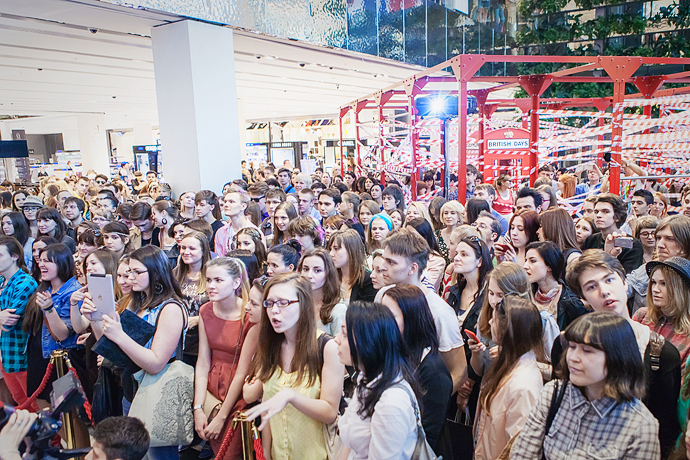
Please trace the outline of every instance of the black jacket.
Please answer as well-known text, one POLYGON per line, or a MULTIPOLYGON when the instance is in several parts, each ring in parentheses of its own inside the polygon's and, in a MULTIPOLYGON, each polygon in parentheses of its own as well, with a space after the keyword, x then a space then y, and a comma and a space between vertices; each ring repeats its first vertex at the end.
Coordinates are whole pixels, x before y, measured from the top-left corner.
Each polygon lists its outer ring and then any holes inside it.
MULTIPOLYGON (((633 237, 633 246, 631 249, 623 248, 621 254, 617 257, 628 274, 640 266, 644 263, 644 251, 641 242, 637 239, 633 237)), ((597 233, 590 235, 583 243, 582 247, 583 251, 587 249, 604 249, 604 238, 602 232, 597 232, 597 233)))
MULTIPOLYGON (((563 331, 577 318, 588 312, 580 299, 564 284, 561 284, 563 288, 558 302, 557 321, 560 330, 563 331)), ((533 293, 535 293, 538 288, 536 283, 532 285, 533 293)))
POLYGON ((350 299, 350 303, 358 300, 365 301, 373 302, 378 290, 373 287, 373 284, 368 270, 365 270, 364 278, 359 282, 352 286, 350 299))

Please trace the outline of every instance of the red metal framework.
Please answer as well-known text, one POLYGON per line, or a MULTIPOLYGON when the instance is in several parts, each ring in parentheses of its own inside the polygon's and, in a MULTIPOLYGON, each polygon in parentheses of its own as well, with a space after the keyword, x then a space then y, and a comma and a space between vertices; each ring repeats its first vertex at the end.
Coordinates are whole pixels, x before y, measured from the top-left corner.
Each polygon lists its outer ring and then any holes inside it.
MULTIPOLYGON (((610 191, 618 194, 620 185, 620 162, 622 148, 624 101, 631 99, 648 99, 690 93, 690 87, 660 89, 664 83, 690 83, 690 71, 665 75, 633 76, 642 66, 677 65, 690 65, 690 58, 662 58, 623 56, 515 56, 493 55, 460 55, 379 91, 340 107, 341 141, 342 146, 342 119, 353 109, 356 123, 362 110, 377 110, 379 123, 384 120, 383 109, 407 110, 410 114, 411 158, 411 186, 412 200, 416 199, 416 182, 419 178, 417 164, 417 113, 415 109, 415 98, 420 95, 430 95, 440 92, 437 88, 443 84, 457 83, 457 90, 442 90, 442 94, 458 94, 458 133, 457 152, 458 196, 461 201, 465 200, 468 141, 467 128, 467 94, 476 96, 479 115, 479 169, 484 167, 483 144, 484 128, 482 120, 488 119, 498 107, 515 107, 523 112, 522 127, 530 129, 530 183, 533 184, 537 177, 538 166, 539 108, 560 109, 578 107, 594 107, 600 111, 612 108, 610 191), (582 98, 542 99, 541 95, 554 82, 580 82, 613 83, 613 96, 604 98, 582 98), (565 66, 575 64, 579 65, 548 74, 488 77, 475 75, 483 64, 492 63, 561 63, 565 66), (522 99, 491 99, 492 92, 518 86, 522 87, 530 97, 522 99), (468 82, 497 83, 493 88, 468 91, 468 82), (639 89, 639 93, 625 95, 625 83, 632 83, 639 89), (433 76, 450 67, 452 76, 433 76), (594 70, 603 70, 603 76, 591 76, 594 70)), ((359 154, 359 126, 356 127, 357 150, 359 154)), ((651 105, 645 105, 645 115, 651 115, 651 105)), ((444 149, 444 160, 449 162, 450 152, 444 149)), ((345 172, 341 146, 341 175, 345 172)), ((380 156, 383 162, 383 147, 380 156)))

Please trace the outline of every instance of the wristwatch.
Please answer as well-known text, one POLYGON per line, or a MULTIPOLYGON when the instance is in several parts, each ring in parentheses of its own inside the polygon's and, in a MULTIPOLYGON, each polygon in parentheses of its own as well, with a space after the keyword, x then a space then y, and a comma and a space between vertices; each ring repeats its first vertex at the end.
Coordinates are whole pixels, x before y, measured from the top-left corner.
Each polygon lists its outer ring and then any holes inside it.
POLYGON ((203 405, 201 404, 197 404, 193 406, 193 411, 195 411, 199 409, 203 409, 203 405))

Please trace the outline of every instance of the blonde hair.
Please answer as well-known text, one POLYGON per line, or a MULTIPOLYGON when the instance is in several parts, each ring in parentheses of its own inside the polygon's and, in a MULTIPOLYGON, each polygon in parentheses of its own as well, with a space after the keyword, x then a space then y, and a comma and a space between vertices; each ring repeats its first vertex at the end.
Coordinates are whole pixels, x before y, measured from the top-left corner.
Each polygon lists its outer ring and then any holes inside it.
POLYGON ((441 221, 443 221, 443 215, 446 210, 450 210, 455 211, 458 215, 458 225, 466 223, 464 221, 465 208, 458 200, 453 200, 445 203, 442 205, 440 214, 441 216, 441 221))
POLYGON ((431 225, 432 229, 434 228, 431 219, 428 208, 424 203, 420 202, 411 202, 406 209, 405 218, 407 221, 407 216, 409 212, 412 208, 416 209, 419 215, 423 218, 427 220, 431 225))

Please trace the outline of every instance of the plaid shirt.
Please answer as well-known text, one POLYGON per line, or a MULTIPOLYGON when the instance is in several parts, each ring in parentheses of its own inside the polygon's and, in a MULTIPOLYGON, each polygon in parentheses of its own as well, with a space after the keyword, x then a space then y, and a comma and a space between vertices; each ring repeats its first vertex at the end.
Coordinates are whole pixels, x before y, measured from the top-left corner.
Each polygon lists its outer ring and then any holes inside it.
POLYGON ((654 460, 660 458, 660 446, 658 438, 658 422, 640 400, 620 404, 610 398, 604 398, 590 402, 570 382, 547 437, 544 436, 546 420, 554 389, 554 381, 546 384, 539 399, 511 450, 510 460, 533 460, 542 458, 542 451, 547 460, 582 460, 596 458, 611 460, 616 459, 624 459, 654 460))
POLYGON ((681 334, 676 332, 672 323, 662 316, 656 324, 652 322, 648 315, 648 307, 643 307, 635 312, 633 316, 633 320, 647 326, 653 331, 661 335, 678 349, 681 359, 681 374, 684 380, 686 376, 685 371, 686 362, 690 356, 690 335, 681 334))
MULTIPOLYGON (((2 357, 2 364, 5 372, 10 373, 19 372, 27 370, 27 356, 26 349, 28 341, 28 334, 22 330, 23 317, 28 300, 36 292, 37 284, 33 278, 22 270, 18 270, 7 282, 0 294, 0 310, 15 309, 14 314, 22 316, 14 326, 5 326, 4 330, 0 331, 0 353, 2 357)), ((5 284, 5 279, 0 276, 0 283, 5 284)))

